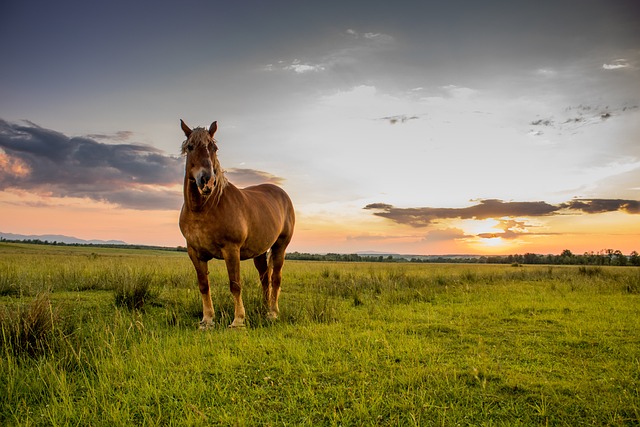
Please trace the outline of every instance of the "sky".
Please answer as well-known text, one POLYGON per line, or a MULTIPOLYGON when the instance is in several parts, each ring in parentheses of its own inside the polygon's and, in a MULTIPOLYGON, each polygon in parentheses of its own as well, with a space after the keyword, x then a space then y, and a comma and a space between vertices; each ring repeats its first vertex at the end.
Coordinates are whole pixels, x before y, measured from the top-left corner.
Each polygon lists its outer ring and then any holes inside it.
POLYGON ((134 244, 185 246, 178 227, 184 171, 180 118, 193 128, 218 122, 218 156, 230 182, 240 187, 267 181, 278 184, 290 194, 296 208, 297 225, 289 251, 350 253, 368 251, 409 254, 493 254, 583 252, 617 249, 627 254, 640 248, 640 4, 637 0, 439 1, 120 1, 2 1, 0 8, 0 231, 18 234, 61 234, 87 239, 120 240, 134 244))

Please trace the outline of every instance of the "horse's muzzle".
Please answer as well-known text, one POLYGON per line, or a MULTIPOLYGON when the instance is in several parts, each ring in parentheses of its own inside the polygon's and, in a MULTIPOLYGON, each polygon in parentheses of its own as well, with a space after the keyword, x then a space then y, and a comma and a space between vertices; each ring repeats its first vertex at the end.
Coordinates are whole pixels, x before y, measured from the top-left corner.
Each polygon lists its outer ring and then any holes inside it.
POLYGON ((196 177, 196 183, 200 192, 204 195, 209 195, 212 191, 212 176, 210 172, 205 170, 201 170, 196 177))

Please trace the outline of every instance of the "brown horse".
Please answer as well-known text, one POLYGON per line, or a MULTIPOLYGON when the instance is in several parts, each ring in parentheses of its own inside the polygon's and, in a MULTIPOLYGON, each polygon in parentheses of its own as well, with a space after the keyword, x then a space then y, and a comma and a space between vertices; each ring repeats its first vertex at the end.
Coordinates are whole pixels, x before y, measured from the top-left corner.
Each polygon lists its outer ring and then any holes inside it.
POLYGON ((202 329, 212 325, 215 314, 211 299, 208 275, 208 261, 213 258, 225 260, 234 302, 234 319, 230 327, 241 328, 245 323, 245 311, 242 299, 240 275, 240 260, 253 259, 259 274, 269 318, 276 319, 279 313, 278 302, 285 251, 292 238, 295 220, 294 208, 288 195, 278 186, 265 184, 240 189, 228 182, 217 158, 217 145, 214 136, 217 129, 217 122, 213 122, 208 130, 201 128, 190 129, 181 119, 181 127, 187 139, 182 145, 182 152, 186 157, 184 184, 184 204, 181 211, 179 223, 181 231, 187 242, 188 254, 196 270, 203 306, 202 329))

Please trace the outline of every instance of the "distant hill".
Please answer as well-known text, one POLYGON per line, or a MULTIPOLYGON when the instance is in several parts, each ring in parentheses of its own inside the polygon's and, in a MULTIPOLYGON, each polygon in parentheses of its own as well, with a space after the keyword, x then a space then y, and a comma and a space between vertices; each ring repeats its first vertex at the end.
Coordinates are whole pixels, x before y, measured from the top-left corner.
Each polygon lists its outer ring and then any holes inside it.
POLYGON ((83 244, 106 245, 127 245, 126 242, 118 240, 85 240, 70 236, 60 235, 24 235, 0 232, 0 239, 21 241, 30 240, 37 240, 51 242, 57 242, 69 244, 83 244))

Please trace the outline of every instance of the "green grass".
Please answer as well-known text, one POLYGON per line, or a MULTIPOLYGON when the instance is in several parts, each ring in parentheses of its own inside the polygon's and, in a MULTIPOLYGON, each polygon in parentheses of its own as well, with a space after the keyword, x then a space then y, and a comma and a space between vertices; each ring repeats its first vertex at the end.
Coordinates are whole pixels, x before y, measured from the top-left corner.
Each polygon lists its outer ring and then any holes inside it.
POLYGON ((2 327, 0 370, 0 425, 372 425, 638 425, 640 421, 640 270, 635 268, 466 265, 440 265, 286 262, 280 303, 281 317, 275 324, 265 320, 260 287, 252 263, 243 263, 244 296, 249 326, 245 333, 227 329, 234 310, 222 262, 209 263, 217 324, 207 332, 196 329, 202 310, 193 269, 185 253, 0 244, 0 320, 2 327), (117 296, 139 288, 146 292, 141 305, 123 303, 117 296), (20 342, 25 331, 36 334, 38 344, 20 342))

